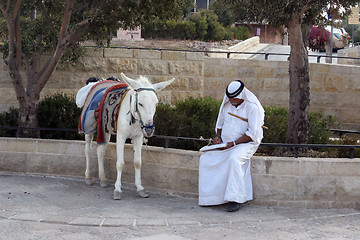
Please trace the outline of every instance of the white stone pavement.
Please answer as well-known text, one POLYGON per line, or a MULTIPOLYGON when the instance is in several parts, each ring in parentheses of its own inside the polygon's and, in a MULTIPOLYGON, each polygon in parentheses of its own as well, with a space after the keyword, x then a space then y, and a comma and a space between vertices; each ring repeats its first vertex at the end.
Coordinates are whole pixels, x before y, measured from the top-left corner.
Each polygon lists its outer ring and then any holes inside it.
POLYGON ((232 213, 225 212, 223 206, 213 207, 199 207, 196 199, 171 196, 150 192, 150 197, 146 199, 138 198, 131 185, 126 186, 122 200, 116 201, 112 199, 113 187, 105 188, 100 188, 98 183, 92 186, 87 186, 82 179, 68 178, 38 175, 28 175, 0 172, 0 239, 132 239, 180 239, 326 239, 359 239, 360 233, 360 211, 351 209, 310 210, 286 208, 278 208, 246 204, 238 212, 232 213))

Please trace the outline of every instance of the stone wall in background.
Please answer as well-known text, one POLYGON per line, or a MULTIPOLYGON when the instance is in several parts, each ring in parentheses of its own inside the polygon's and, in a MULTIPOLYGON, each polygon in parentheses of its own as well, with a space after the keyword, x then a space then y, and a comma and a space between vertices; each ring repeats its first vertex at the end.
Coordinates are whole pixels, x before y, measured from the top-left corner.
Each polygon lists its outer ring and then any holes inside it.
MULTIPOLYGON (((244 81, 247 87, 257 95, 264 106, 276 105, 282 107, 288 107, 289 97, 288 89, 289 85, 288 62, 278 61, 216 58, 205 57, 203 53, 181 52, 173 51, 146 50, 111 48, 105 49, 89 48, 86 55, 80 63, 74 68, 61 66, 53 75, 40 96, 43 96, 59 92, 75 95, 78 89, 84 86, 86 80, 90 77, 107 78, 111 76, 120 77, 121 71, 131 77, 135 78, 139 75, 147 76, 153 83, 168 80, 175 76, 176 81, 158 94, 161 101, 166 102, 171 102, 184 99, 190 96, 196 97, 201 96, 211 96, 217 99, 222 99, 225 87, 229 82, 235 79, 240 79, 244 81)), ((338 118, 344 129, 360 129, 360 101, 358 101, 360 94, 360 67, 356 66, 310 63, 311 111, 323 110, 325 114, 330 114, 338 118)), ((0 111, 5 111, 11 106, 16 106, 17 102, 7 69, 1 60, 0 71, 0 111)))

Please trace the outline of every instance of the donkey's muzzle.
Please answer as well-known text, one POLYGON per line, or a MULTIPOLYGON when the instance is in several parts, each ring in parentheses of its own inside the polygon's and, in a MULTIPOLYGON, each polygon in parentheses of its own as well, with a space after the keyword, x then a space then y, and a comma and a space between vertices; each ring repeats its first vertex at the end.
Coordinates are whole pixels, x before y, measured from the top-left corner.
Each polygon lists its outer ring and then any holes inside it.
POLYGON ((146 125, 142 127, 142 131, 143 131, 145 137, 152 137, 154 133, 155 129, 155 126, 153 125, 146 125))

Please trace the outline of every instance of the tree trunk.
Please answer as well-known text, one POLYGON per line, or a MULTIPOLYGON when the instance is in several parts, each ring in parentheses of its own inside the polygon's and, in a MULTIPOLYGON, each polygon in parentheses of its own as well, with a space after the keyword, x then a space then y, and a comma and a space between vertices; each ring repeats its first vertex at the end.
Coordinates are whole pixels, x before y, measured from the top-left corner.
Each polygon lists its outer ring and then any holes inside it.
POLYGON ((309 72, 308 53, 302 38, 301 21, 302 13, 292 14, 291 20, 289 24, 289 41, 291 49, 290 54, 290 62, 289 67, 290 83, 289 85, 290 89, 289 110, 287 136, 287 143, 299 144, 303 143, 307 143, 309 136, 309 110, 310 100, 309 77, 309 72))
POLYGON ((20 129, 19 136, 27 138, 32 137, 39 138, 40 136, 40 131, 31 129, 26 129, 27 128, 33 128, 38 127, 37 104, 38 106, 39 99, 35 99, 30 97, 26 97, 27 100, 20 103, 19 110, 18 126, 21 128, 21 127, 26 128, 24 129, 20 129))

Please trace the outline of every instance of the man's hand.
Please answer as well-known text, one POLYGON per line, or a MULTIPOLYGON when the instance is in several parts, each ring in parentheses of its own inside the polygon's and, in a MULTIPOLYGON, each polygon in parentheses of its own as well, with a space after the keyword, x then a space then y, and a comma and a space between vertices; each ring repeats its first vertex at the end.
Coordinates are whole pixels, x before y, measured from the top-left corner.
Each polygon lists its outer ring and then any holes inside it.
POLYGON ((218 144, 222 143, 222 141, 221 137, 217 136, 214 138, 213 137, 213 142, 214 144, 218 144))

